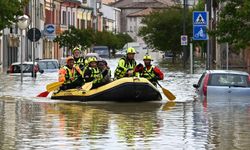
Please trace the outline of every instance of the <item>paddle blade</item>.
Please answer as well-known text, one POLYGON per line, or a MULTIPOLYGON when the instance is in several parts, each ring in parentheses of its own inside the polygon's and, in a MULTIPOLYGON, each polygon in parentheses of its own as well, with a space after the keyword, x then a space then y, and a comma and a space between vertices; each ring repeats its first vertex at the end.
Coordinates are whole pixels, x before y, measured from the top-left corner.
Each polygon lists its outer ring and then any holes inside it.
POLYGON ((49 92, 56 90, 64 83, 62 82, 53 82, 55 83, 51 83, 46 86, 46 90, 49 92))
POLYGON ((174 95, 168 90, 164 88, 162 88, 162 90, 165 96, 170 100, 171 100, 171 101, 176 99, 175 95, 174 95))
POLYGON ((37 97, 47 97, 49 93, 48 91, 45 91, 37 95, 37 97))
POLYGON ((162 110, 166 111, 170 110, 175 107, 176 103, 171 101, 169 102, 167 102, 162 108, 162 110))
POLYGON ((88 82, 86 83, 82 86, 82 89, 87 92, 88 91, 92 88, 93 84, 93 82, 88 82))

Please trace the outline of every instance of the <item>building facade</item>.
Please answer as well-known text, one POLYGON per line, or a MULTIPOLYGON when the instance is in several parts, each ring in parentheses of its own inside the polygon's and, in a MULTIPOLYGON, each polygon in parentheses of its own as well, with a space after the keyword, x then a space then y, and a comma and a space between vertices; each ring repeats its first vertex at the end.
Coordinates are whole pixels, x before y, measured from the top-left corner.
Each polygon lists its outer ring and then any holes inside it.
POLYGON ((165 9, 176 4, 176 3, 171 0, 122 0, 115 2, 111 5, 114 7, 116 7, 120 9, 121 10, 120 23, 121 28, 121 32, 126 33, 127 33, 137 42, 143 42, 142 37, 141 39, 138 35, 139 28, 144 25, 141 22, 142 17, 146 16, 147 15, 153 10, 165 9))

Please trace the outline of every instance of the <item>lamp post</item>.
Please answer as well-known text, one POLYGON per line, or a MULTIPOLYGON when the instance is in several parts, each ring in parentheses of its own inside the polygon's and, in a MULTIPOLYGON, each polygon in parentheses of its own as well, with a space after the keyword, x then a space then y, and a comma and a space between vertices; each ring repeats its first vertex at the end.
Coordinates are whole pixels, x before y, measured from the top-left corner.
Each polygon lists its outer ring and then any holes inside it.
POLYGON ((23 30, 24 30, 29 26, 30 22, 30 19, 27 15, 23 15, 18 17, 18 21, 17 23, 18 27, 21 31, 21 48, 20 52, 21 58, 21 68, 20 66, 21 72, 21 84, 23 81, 23 53, 22 55, 23 47, 23 30))

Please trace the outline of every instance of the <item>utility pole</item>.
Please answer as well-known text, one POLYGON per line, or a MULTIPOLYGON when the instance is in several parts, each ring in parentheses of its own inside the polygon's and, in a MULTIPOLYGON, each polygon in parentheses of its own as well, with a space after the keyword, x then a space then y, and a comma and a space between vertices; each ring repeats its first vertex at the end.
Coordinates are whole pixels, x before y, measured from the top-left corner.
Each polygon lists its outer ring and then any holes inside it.
MULTIPOLYGON (((188 0, 183 0, 183 35, 186 35, 186 18, 187 8, 187 4, 188 0)), ((183 67, 185 68, 186 67, 187 55, 187 49, 186 45, 183 45, 183 67)))
MULTIPOLYGON (((207 44, 207 56, 206 63, 207 61, 206 66, 206 70, 210 70, 211 68, 212 61, 211 48, 211 39, 212 38, 208 37, 207 44)), ((206 6, 205 8, 208 13, 208 30, 212 29, 211 28, 211 0, 206 0, 206 6)))

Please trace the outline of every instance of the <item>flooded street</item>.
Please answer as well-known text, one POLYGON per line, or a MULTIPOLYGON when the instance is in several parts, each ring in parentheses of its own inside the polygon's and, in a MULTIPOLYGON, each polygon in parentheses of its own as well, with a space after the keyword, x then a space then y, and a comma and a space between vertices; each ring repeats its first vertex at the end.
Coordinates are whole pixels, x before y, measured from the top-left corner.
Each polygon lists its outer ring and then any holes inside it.
MULTIPOLYGON (((181 72, 171 72, 166 68, 161 68, 165 73, 165 79, 160 84, 172 92, 177 97, 175 102, 168 102, 166 97, 162 94, 163 100, 159 102, 125 103, 105 102, 85 102, 52 100, 49 98, 38 98, 35 96, 46 90, 45 85, 57 81, 57 73, 45 74, 38 74, 37 78, 33 80, 30 76, 25 76, 22 85, 20 81, 20 76, 12 76, 1 73, 0 76, 0 149, 4 150, 13 149, 116 149, 164 149, 188 150, 197 149, 238 149, 247 150, 250 146, 250 101, 247 103, 235 105, 226 104, 222 106, 210 106, 205 103, 195 100, 195 93, 192 85, 197 82, 201 72, 192 75, 181 72)), ((118 60, 109 60, 110 66, 113 72, 118 60)))

